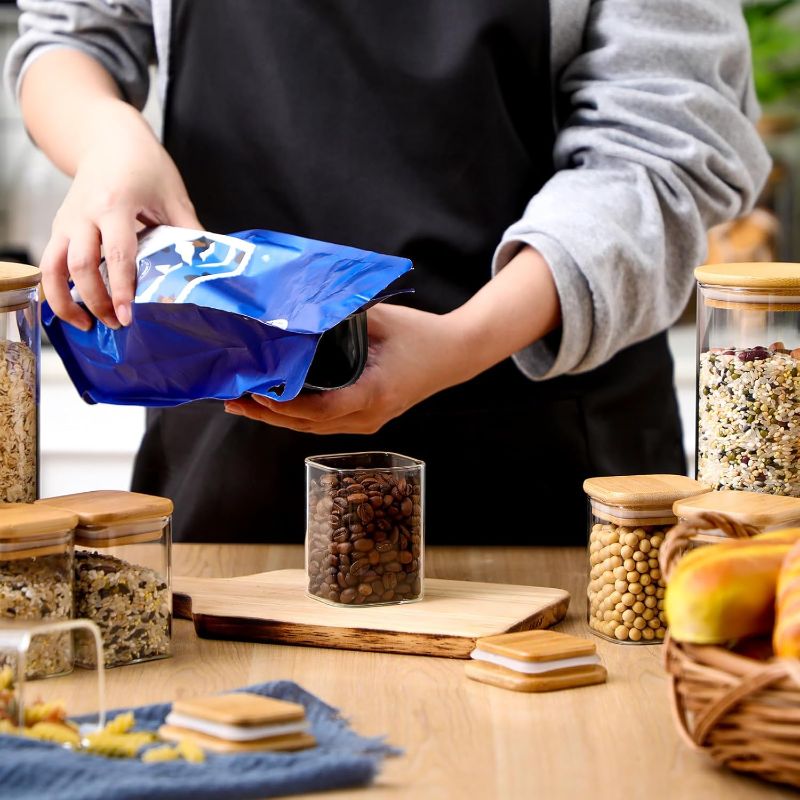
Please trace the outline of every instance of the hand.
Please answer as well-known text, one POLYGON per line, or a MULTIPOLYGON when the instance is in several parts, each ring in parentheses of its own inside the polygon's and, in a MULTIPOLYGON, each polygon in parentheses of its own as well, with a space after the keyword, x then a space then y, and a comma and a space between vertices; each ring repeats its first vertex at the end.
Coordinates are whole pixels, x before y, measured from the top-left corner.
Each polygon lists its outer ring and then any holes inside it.
POLYGON ((375 307, 368 312, 368 325, 370 341, 368 361, 363 374, 354 385, 340 390, 303 395, 287 402, 278 402, 265 397, 253 396, 226 403, 226 411, 280 427, 320 434, 345 433, 374 433, 385 424, 428 396, 459 381, 458 365, 468 358, 453 318, 388 304, 375 307))
POLYGON ((68 283, 71 276, 83 300, 94 315, 113 328, 129 324, 135 289, 135 257, 137 249, 137 229, 142 225, 169 224, 193 228, 201 227, 176 167, 139 113, 118 99, 109 99, 103 118, 102 133, 83 153, 77 165, 74 181, 53 223, 51 237, 43 255, 41 265, 44 293, 55 314, 78 328, 89 330, 92 318, 71 299, 68 283), (106 259, 111 297, 106 289, 98 269, 101 256, 101 246, 106 259))
POLYGON ((347 433, 373 433, 412 406, 440 390, 468 380, 555 329, 560 323, 560 303, 552 274, 543 256, 526 245, 503 269, 464 305, 443 316, 394 305, 378 305, 368 312, 370 346, 367 364, 361 377, 353 386, 334 391, 300 396, 291 401, 280 402, 264 397, 252 396, 225 403, 226 411, 281 427, 320 434, 347 433))

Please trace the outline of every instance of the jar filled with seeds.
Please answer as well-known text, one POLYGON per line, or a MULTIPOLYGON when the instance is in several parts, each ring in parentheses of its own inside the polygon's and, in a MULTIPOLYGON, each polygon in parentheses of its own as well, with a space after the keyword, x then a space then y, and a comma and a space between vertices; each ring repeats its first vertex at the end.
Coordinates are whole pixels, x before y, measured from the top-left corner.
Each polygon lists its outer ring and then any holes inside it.
POLYGON ((800 264, 780 263, 706 265, 695 270, 698 286, 697 477, 715 489, 731 489, 800 497, 800 451, 796 445, 800 432, 800 264))
POLYGON ((405 456, 383 451, 309 457, 306 461, 308 499, 306 549, 309 594, 316 599, 339 606, 395 604, 421 600, 423 595, 424 523, 424 462, 405 456))
POLYGON ((649 644, 661 642, 667 633, 663 606, 665 591, 658 560, 659 551, 667 532, 677 521, 672 509, 673 503, 677 500, 707 492, 709 487, 684 476, 666 475, 636 475, 632 476, 590 478, 583 483, 589 502, 589 573, 587 619, 590 628, 597 635, 615 642, 649 644))
MULTIPOLYGON (((75 616, 93 621, 98 625, 102 636, 106 668, 168 657, 171 651, 172 603, 171 592, 171 518, 173 506, 169 499, 124 491, 102 490, 45 499, 36 505, 64 509, 77 515, 78 523, 75 533, 74 584, 75 616)), ((92 639, 80 633, 75 636, 75 664, 90 668, 96 666, 95 648, 92 639)))
MULTIPOLYGON (((16 622, 69 620, 73 611, 73 532, 78 520, 75 515, 65 511, 26 504, 2 504, 0 508, 0 627, 16 622)), ((26 664, 26 676, 31 679, 56 676, 70 672, 73 664, 72 642, 69 633, 40 635, 31 643, 26 664)), ((12 666, 3 655, 0 659, 0 668, 12 666)))
POLYGON ((13 503, 31 503, 36 499, 38 490, 38 424, 40 329, 38 299, 38 286, 41 276, 37 268, 19 264, 0 262, 0 502, 13 503))

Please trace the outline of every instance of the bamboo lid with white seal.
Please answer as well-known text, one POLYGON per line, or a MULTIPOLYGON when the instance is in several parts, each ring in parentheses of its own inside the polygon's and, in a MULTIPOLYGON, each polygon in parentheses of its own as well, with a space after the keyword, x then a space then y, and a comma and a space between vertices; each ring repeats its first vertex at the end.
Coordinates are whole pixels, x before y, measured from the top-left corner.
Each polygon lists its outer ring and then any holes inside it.
POLYGON ((698 513, 709 512, 721 514, 736 522, 766 530, 800 525, 800 498, 738 490, 723 489, 681 499, 673 503, 673 511, 678 518, 685 518, 698 513))
POLYGON ((704 305, 715 308, 758 311, 800 311, 800 264, 785 262, 745 262, 747 263, 711 264, 697 267, 693 273, 703 289, 702 296, 704 305))
POLYGON ((167 498, 117 490, 99 490, 38 500, 36 504, 66 510, 78 516, 78 524, 75 534, 75 543, 82 546, 105 547, 157 541, 162 538, 165 525, 173 511, 173 502, 167 498))
POLYGON ((590 499, 593 515, 620 526, 664 525, 673 524, 676 520, 672 507, 676 500, 708 492, 711 487, 685 476, 664 474, 597 477, 585 480, 583 486, 584 491, 590 499))
POLYGON ((11 561, 68 552, 72 544, 73 531, 78 521, 77 516, 67 511, 30 504, 0 504, 0 561, 11 561))

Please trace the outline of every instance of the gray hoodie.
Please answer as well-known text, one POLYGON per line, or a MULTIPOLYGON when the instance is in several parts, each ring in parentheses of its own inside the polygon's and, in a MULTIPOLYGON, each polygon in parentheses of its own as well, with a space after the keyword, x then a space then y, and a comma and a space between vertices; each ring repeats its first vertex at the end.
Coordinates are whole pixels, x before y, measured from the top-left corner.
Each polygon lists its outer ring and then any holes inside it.
MULTIPOLYGON (((752 86, 748 35, 738 0, 550 0, 552 79, 565 113, 557 122, 554 177, 531 199, 522 217, 508 228, 487 271, 501 269, 525 242, 540 250, 552 270, 562 306, 563 330, 555 352, 542 341, 514 355, 518 367, 532 380, 585 371, 604 363, 620 350, 667 328, 681 313, 693 285, 692 270, 704 257, 706 228, 749 211, 766 179, 770 161, 752 123, 758 112, 752 86)), ((39 56, 53 47, 74 47, 92 55, 108 69, 129 101, 140 108, 148 95, 149 63, 158 63, 158 90, 162 100, 168 88, 170 0, 21 0, 20 36, 9 54, 5 74, 10 86, 18 88, 26 68, 39 56)))

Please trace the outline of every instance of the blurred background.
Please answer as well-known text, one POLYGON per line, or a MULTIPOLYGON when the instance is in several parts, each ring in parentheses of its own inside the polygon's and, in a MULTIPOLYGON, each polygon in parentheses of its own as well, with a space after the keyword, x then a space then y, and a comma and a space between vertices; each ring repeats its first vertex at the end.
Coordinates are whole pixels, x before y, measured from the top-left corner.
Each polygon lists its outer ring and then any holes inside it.
MULTIPOLYGON (((774 169, 756 210, 746 217, 710 231, 708 262, 785 260, 800 261, 800 225, 796 225, 800 202, 800 0, 768 0, 744 4, 751 37, 756 88, 764 112, 759 129, 774 159, 774 169)), ((53 350, 43 346, 41 404, 42 496, 47 496, 102 487, 128 489, 133 458, 144 427, 144 412, 140 409, 106 406, 86 406, 78 397, 53 350)), ((30 144, 12 100, 4 90, 0 99, 0 259, 37 264, 49 236, 50 224, 70 183, 30 144)), ((695 307, 693 298, 669 335, 676 364, 676 382, 684 428, 685 445, 690 465, 694 462, 695 307)), ((3 59, 16 34, 18 14, 15 4, 0 0, 0 55, 3 59)), ((145 112, 157 131, 160 113, 152 96, 145 112)))

